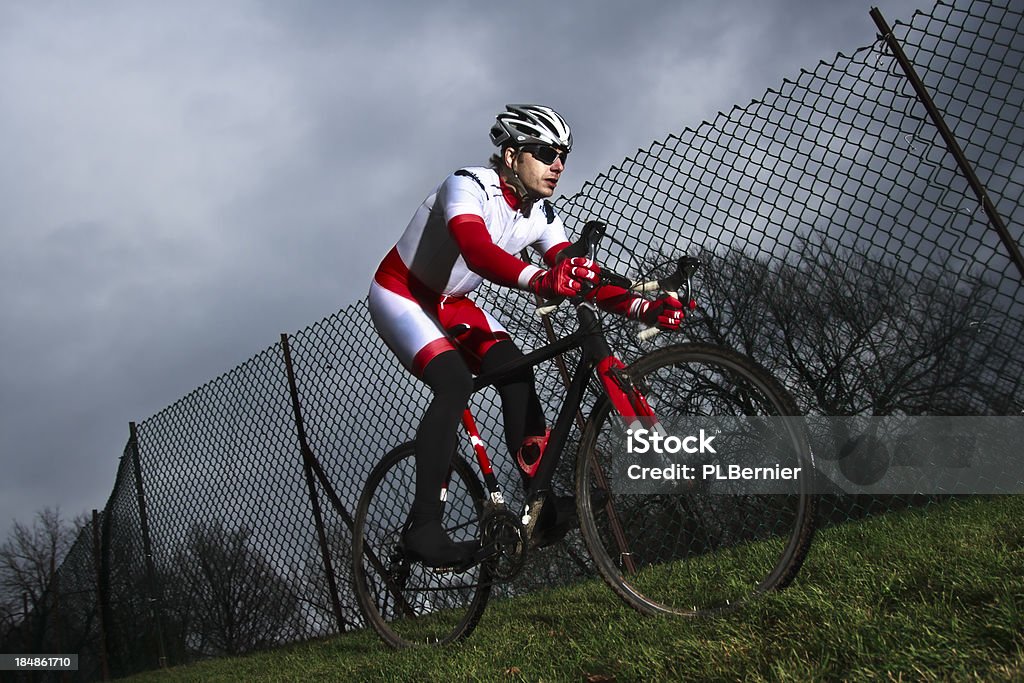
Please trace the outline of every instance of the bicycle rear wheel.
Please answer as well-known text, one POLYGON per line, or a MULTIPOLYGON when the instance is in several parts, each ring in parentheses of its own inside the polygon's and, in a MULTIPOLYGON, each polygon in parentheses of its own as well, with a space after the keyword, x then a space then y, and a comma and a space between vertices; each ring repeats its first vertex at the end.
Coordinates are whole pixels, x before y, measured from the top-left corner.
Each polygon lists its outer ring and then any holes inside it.
MULTIPOLYGON (((788 585, 796 575, 808 551, 814 531, 813 460, 800 420, 759 419, 761 432, 748 440, 757 450, 770 441, 772 456, 802 470, 805 476, 766 493, 746 487, 730 490, 727 485, 706 486, 701 476, 677 484, 639 485, 624 474, 624 465, 638 457, 626 454, 623 421, 605 399, 595 409, 582 435, 576 475, 577 497, 582 535, 602 577, 627 603, 644 613, 666 613, 691 616, 727 612, 765 592, 788 585), (595 492, 607 493, 606 501, 593 505, 595 492)), ((658 349, 629 366, 628 375, 665 426, 676 420, 746 416, 796 416, 796 404, 782 386, 754 361, 730 350, 704 344, 686 344, 658 349)), ((695 467, 723 465, 724 454, 694 456, 695 467)), ((748 419, 732 421, 747 425, 748 419)))
MULTIPOLYGON (((490 593, 491 578, 486 565, 480 564, 460 573, 440 573, 405 557, 398 543, 415 489, 415 457, 412 443, 407 443, 389 452, 369 475, 358 504, 353 535, 353 583, 358 603, 366 620, 388 644, 395 648, 450 643, 467 637, 479 622, 490 593)), ((450 537, 456 542, 479 539, 484 497, 481 485, 467 462, 456 454, 453 458, 450 478, 442 513, 442 521, 450 537)))

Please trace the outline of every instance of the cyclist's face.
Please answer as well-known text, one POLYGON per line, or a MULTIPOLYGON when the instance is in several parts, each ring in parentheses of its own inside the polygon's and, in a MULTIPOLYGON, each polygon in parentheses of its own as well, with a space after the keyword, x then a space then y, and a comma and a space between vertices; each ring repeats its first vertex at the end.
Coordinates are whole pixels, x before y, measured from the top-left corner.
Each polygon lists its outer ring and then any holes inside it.
POLYGON ((505 161, 517 173, 523 184, 530 193, 537 197, 546 198, 553 195, 561 174, 564 170, 564 163, 561 157, 556 156, 552 163, 546 164, 535 157, 530 151, 521 150, 517 153, 510 149, 505 149, 505 161))

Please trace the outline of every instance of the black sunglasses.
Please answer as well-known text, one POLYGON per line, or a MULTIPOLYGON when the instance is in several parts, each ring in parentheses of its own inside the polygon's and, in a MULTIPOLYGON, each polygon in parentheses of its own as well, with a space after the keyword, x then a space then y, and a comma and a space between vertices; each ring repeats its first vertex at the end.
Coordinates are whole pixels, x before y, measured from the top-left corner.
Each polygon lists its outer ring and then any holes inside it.
POLYGON ((556 158, 560 159, 564 165, 566 163, 569 151, 561 151, 554 147, 546 145, 527 145, 520 148, 524 151, 527 151, 542 163, 548 165, 553 164, 556 158))

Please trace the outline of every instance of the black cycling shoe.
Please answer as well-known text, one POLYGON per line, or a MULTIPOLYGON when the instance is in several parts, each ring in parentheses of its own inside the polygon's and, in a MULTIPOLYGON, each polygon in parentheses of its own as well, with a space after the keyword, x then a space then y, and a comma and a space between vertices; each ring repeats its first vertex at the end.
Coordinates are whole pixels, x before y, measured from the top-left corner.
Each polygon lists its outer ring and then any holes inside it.
POLYGON ((459 569, 466 568, 477 561, 475 556, 480 547, 479 541, 453 542, 438 522, 427 522, 418 524, 408 523, 402 534, 402 546, 407 558, 435 569, 459 569))
POLYGON ((560 496, 548 494, 532 533, 532 543, 534 547, 541 548, 547 547, 561 541, 571 529, 577 525, 576 501, 575 496, 560 496))

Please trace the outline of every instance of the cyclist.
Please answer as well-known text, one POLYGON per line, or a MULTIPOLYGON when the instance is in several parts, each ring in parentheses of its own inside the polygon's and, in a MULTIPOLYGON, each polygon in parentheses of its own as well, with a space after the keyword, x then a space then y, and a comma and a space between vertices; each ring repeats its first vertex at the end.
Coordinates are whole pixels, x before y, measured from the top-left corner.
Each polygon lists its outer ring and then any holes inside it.
MULTIPOLYGON (((434 393, 415 437, 416 491, 402 540, 408 557, 432 567, 457 566, 469 562, 478 545, 474 542, 453 543, 442 526, 439 496, 457 440, 458 423, 472 393, 472 373, 486 373, 523 356, 502 325, 467 296, 486 279, 501 286, 528 291, 546 299, 578 295, 584 287, 598 282, 599 266, 585 257, 560 258, 560 252, 569 244, 562 221, 547 200, 554 193, 572 148, 572 134, 566 121, 550 107, 535 105, 509 105, 496 118, 489 135, 497 150, 486 167, 464 167, 449 175, 419 207, 402 236, 379 265, 369 291, 369 309, 375 329, 403 364, 434 393), (528 246, 539 250, 547 270, 524 262, 516 254, 528 246)), ((526 487, 537 468, 549 435, 530 369, 497 385, 502 402, 506 445, 516 461, 526 487)), ((683 315, 681 303, 668 296, 652 301, 607 284, 586 294, 601 308, 669 330, 678 329, 683 315)), ((565 535, 575 514, 572 497, 550 497, 534 530, 534 541, 543 547, 565 535)))

